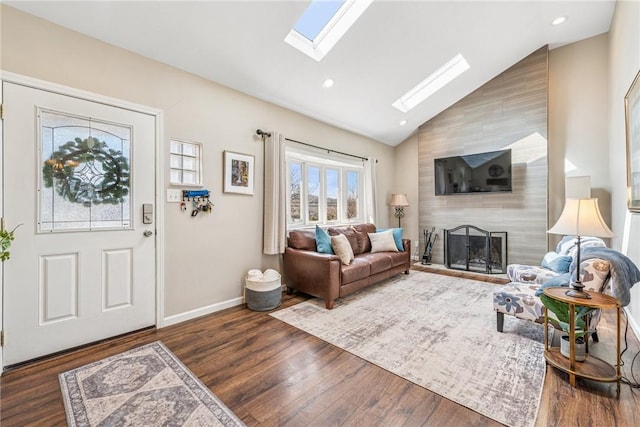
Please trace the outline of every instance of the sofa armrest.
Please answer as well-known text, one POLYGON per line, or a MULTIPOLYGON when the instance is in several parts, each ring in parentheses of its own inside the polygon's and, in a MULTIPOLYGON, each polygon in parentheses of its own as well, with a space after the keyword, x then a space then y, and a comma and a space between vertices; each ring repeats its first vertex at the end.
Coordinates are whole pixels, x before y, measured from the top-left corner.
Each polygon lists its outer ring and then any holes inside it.
POLYGON ((511 282, 534 284, 541 285, 550 280, 558 276, 558 273, 553 272, 553 271, 540 266, 534 266, 518 264, 511 264, 507 266, 507 276, 511 282))
POLYGON ((411 240, 409 239, 402 239, 403 246, 403 250, 409 252, 410 255, 411 253, 411 240))
POLYGON ((288 289, 295 289, 308 294, 324 299, 327 308, 332 308, 334 301, 339 295, 341 280, 341 262, 338 256, 330 254, 325 254, 312 251, 291 248, 287 247, 283 255, 283 273, 285 283, 288 289))
POLYGON ((403 251, 406 252, 407 256, 406 261, 406 265, 405 274, 409 274, 409 271, 411 267, 411 240, 409 239, 404 239, 402 240, 403 246, 403 251))

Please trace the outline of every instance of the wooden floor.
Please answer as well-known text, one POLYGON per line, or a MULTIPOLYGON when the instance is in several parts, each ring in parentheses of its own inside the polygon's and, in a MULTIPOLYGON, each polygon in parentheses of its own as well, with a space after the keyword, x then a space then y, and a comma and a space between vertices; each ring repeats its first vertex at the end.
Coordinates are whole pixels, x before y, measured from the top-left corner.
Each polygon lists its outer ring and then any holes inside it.
MULTIPOLYGON (((379 426, 491 426, 500 424, 386 371, 355 356, 271 317, 267 313, 254 312, 240 306, 163 329, 139 332, 6 372, 0 379, 0 423, 2 427, 36 425, 65 425, 65 417, 58 379, 59 373, 159 339, 234 412, 249 426, 335 426, 344 425, 379 426)), ((615 399, 615 385, 578 380, 576 389, 569 386, 567 375, 548 367, 537 426, 640 426, 640 392, 623 384, 620 400, 615 399)), ((615 360, 612 342, 611 316, 605 316, 599 327, 601 342, 590 347, 591 351, 615 360)), ((624 374, 628 377, 631 360, 640 347, 630 330, 630 347, 625 356, 624 374)), ((283 308, 305 300, 304 296, 283 296, 283 308)), ((634 369, 636 378, 640 379, 640 356, 634 369)))

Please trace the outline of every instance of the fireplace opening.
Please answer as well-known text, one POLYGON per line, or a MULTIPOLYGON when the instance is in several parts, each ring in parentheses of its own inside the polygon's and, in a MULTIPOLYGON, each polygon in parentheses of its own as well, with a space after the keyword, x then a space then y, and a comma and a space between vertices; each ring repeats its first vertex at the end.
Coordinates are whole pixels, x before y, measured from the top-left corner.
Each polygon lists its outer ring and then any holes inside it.
POLYGON ((448 268, 461 270, 472 271, 494 274, 506 273, 507 257, 507 232, 490 232, 471 225, 464 225, 448 230, 444 230, 445 263, 448 268))

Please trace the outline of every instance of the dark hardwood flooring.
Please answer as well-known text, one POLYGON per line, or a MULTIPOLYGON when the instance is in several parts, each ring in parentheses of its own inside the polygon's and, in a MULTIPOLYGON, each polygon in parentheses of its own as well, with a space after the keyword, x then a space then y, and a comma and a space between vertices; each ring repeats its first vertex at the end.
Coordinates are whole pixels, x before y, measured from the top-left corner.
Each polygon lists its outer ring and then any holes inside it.
MULTIPOLYGON (((254 312, 239 306, 159 330, 145 330, 59 355, 6 372, 0 379, 0 426, 65 425, 65 417, 58 379, 59 373, 159 339, 233 411, 249 426, 491 426, 500 424, 386 371, 355 356, 271 317, 265 312, 254 312)), ((623 384, 619 401, 615 397, 615 385, 579 380, 575 389, 568 384, 568 376, 548 366, 539 414, 536 426, 640 426, 640 392, 623 384)), ((605 316, 599 329, 601 342, 590 347, 591 351, 614 359, 615 351, 612 342, 611 316, 605 316)), ((633 333, 629 331, 630 350, 626 354, 624 372, 628 377, 632 358, 640 347, 633 333)), ((283 296, 283 308, 307 299, 302 295, 283 296)), ((640 360, 636 360, 635 377, 640 379, 640 360)))

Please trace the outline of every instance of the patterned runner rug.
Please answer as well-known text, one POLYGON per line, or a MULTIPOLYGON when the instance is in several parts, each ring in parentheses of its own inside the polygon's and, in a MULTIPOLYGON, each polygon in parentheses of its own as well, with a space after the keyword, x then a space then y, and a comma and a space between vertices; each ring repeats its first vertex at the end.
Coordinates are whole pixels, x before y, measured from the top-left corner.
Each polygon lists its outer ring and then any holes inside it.
POLYGON ((242 422, 169 351, 161 342, 159 341, 62 373, 59 377, 69 426, 157 426, 161 425, 182 426, 245 426, 242 422))
POLYGON ((334 310, 326 310, 322 300, 313 299, 273 313, 271 315, 444 397, 509 426, 526 427, 534 425, 540 399, 546 369, 543 354, 543 329, 540 325, 506 316, 504 334, 496 331, 496 315, 493 310, 492 293, 496 285, 442 275, 413 271, 408 276, 400 275, 337 301, 334 310))

